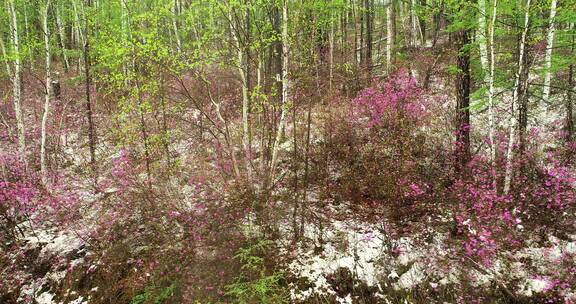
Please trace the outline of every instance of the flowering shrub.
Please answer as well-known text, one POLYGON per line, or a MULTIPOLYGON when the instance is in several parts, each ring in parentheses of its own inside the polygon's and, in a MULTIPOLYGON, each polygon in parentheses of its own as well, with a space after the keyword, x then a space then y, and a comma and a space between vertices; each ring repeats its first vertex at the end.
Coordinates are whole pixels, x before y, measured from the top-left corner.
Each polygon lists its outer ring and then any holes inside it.
MULTIPOLYGON (((457 233, 463 235, 463 252, 468 256, 479 260, 489 266, 500 251, 518 249, 527 245, 526 241, 532 240, 539 235, 545 236, 550 234, 562 237, 574 230, 574 219, 570 216, 576 206, 576 171, 559 160, 559 155, 548 153, 543 163, 538 162, 538 156, 534 144, 530 144, 522 158, 517 158, 513 166, 516 173, 514 186, 508 195, 503 194, 497 186, 503 178, 503 173, 494 170, 489 160, 478 154, 469 164, 470 175, 458 178, 451 188, 451 196, 455 202, 453 211, 456 219, 457 233)), ((537 138, 532 138, 532 142, 537 142, 537 138)))
POLYGON ((4 246, 14 240, 14 235, 17 224, 27 216, 29 216, 37 210, 38 206, 37 201, 41 195, 41 189, 39 189, 40 180, 37 175, 26 170, 25 164, 15 155, 11 154, 0 154, 0 217, 1 215, 0 223, 3 228, 0 237, 1 246, 4 246))
POLYGON ((427 130, 436 98, 426 98, 427 92, 418 86, 415 79, 403 69, 380 81, 375 79, 372 86, 363 90, 340 112, 335 112, 332 125, 334 129, 325 153, 330 155, 331 167, 335 174, 329 174, 326 193, 330 193, 336 201, 352 202, 361 216, 381 220, 383 215, 392 227, 407 228, 417 223, 417 219, 435 212, 438 195, 437 190, 442 182, 442 164, 429 161, 439 156, 433 145, 427 145, 427 130))
POLYGON ((423 90, 418 87, 416 83, 416 79, 410 76, 406 70, 401 70, 391 75, 384 81, 375 81, 372 87, 369 87, 359 92, 357 97, 352 101, 355 120, 366 121, 369 128, 378 126, 386 128, 401 127, 404 120, 408 120, 416 126, 420 126, 425 124, 428 114, 426 102, 423 96, 423 90))

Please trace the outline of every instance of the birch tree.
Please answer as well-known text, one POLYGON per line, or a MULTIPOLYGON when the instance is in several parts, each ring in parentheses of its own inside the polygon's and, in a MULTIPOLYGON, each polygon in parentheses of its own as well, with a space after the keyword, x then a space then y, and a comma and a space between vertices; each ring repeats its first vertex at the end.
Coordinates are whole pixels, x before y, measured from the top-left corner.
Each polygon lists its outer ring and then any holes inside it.
POLYGON ((245 164, 249 182, 252 180, 251 154, 249 127, 250 87, 249 80, 250 74, 248 58, 249 52, 249 37, 250 23, 249 4, 247 1, 244 8, 245 14, 245 18, 244 22, 240 21, 240 25, 245 22, 246 26, 245 30, 237 30, 234 25, 234 19, 231 6, 229 13, 230 31, 237 50, 238 70, 241 79, 242 87, 242 122, 243 128, 242 141, 245 154, 245 164), (246 33, 244 39, 244 45, 242 45, 239 34, 243 32, 246 33))
POLYGON ((14 69, 12 77, 14 108, 16 116, 17 124, 19 154, 23 161, 26 161, 25 151, 26 147, 24 120, 21 97, 22 95, 21 81, 22 69, 20 57, 20 42, 18 28, 18 23, 16 10, 14 0, 8 0, 7 5, 10 22, 11 41, 14 58, 14 69))
POLYGON ((172 11, 173 16, 172 17, 172 23, 174 32, 174 36, 176 41, 177 53, 181 52, 181 47, 182 49, 178 25, 178 19, 179 13, 178 0, 173 0, 172 11))
POLYGON ((386 55, 387 71, 390 72, 392 68, 394 58, 393 57, 395 34, 395 21, 394 8, 394 4, 393 0, 389 0, 386 9, 386 16, 387 32, 386 55))
POLYGON ((484 82, 487 83, 488 81, 488 68, 489 70, 488 61, 488 52, 486 42, 487 44, 486 33, 486 0, 478 0, 478 10, 479 8, 478 17, 478 29, 476 33, 477 34, 476 38, 478 42, 480 54, 480 59, 483 75, 484 73, 484 82))
POLYGON ((45 95, 44 108, 41 126, 41 149, 40 153, 41 173, 42 180, 45 185, 47 182, 47 175, 46 152, 46 139, 47 135, 46 128, 49 113, 51 90, 51 63, 50 40, 50 33, 48 23, 48 16, 50 5, 50 0, 47 0, 42 8, 41 15, 42 25, 44 36, 45 58, 46 79, 45 82, 45 95))
POLYGON ((524 25, 519 46, 518 68, 515 77, 515 81, 511 105, 510 106, 510 110, 511 114, 509 120, 509 137, 506 155, 506 160, 504 182, 504 194, 508 194, 510 190, 513 172, 512 164, 513 162, 513 151, 515 140, 515 135, 517 123, 516 116, 516 104, 518 103, 521 87, 521 76, 524 71, 524 61, 526 42, 528 32, 530 5, 532 0, 527 0, 525 10, 524 25))
MULTIPOLYGON (((84 47, 85 43, 85 40, 84 35, 82 29, 80 14, 78 6, 79 5, 75 2, 78 0, 72 0, 71 2, 72 4, 74 16, 74 25, 72 31, 74 35, 75 39, 75 44, 80 48, 84 47)), ((77 64, 78 71, 80 71, 81 63, 81 58, 79 58, 78 61, 78 66, 77 64)))
MULTIPOLYGON (((574 73, 576 69, 575 64, 573 63, 569 65, 568 78, 568 89, 566 92, 566 115, 565 120, 566 142, 572 142, 574 135, 574 129, 575 127, 573 109, 573 91, 576 91, 576 82, 574 78, 574 73)), ((571 50, 573 54, 576 50, 576 35, 573 33, 571 36, 571 50)), ((575 28, 575 24, 570 22, 569 29, 573 31, 575 28)))
POLYGON ((60 9, 60 5, 56 3, 55 10, 56 22, 58 30, 60 46, 61 50, 62 50, 62 54, 64 66, 65 71, 69 71, 70 65, 66 49, 66 35, 64 26, 62 20, 60 9))
POLYGON ((419 24, 419 19, 416 11, 416 7, 417 5, 416 0, 411 0, 410 10, 411 34, 411 44, 412 46, 416 46, 420 45, 423 40, 421 36, 421 30, 419 24))
POLYGON ((549 21, 549 26, 547 36, 546 52, 544 62, 545 60, 545 71, 543 91, 542 98, 546 102, 549 98, 550 93, 551 71, 552 55, 554 39, 555 27, 555 22, 556 8, 557 0, 551 0, 550 12, 549 21))
MULTIPOLYGON (((87 14, 84 14, 85 19, 84 24, 85 33, 83 53, 84 61, 85 90, 86 102, 86 109, 85 113, 88 123, 88 136, 90 155, 90 163, 95 174, 96 161, 95 150, 96 141, 93 118, 93 114, 91 98, 91 77, 90 70, 91 66, 90 61, 90 47, 89 36, 90 22, 87 14)), ((91 0, 88 0, 88 7, 92 6, 91 0)))
POLYGON ((489 25, 489 31, 488 44, 490 55, 490 66, 488 74, 488 86, 489 84, 488 92, 489 128, 490 154, 490 158, 492 166, 496 167, 496 150, 494 134, 494 84, 495 62, 496 62, 495 55, 495 47, 494 38, 497 13, 497 5, 498 1, 494 0, 492 8, 492 16, 491 21, 489 25))

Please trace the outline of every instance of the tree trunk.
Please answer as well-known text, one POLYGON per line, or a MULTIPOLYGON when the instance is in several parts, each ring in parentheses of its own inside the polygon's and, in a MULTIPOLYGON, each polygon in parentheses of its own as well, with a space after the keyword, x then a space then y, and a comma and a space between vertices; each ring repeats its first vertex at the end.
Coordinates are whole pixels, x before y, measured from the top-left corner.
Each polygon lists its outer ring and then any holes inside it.
POLYGON ((66 45, 65 40, 66 42, 66 36, 64 27, 62 23, 59 4, 56 4, 56 10, 55 12, 56 16, 56 20, 59 36, 59 40, 63 58, 64 68, 64 69, 67 73, 70 67, 70 66, 66 50, 66 45))
POLYGON ((419 40, 419 34, 420 32, 419 27, 419 23, 417 14, 416 9, 416 0, 411 0, 410 10, 411 32, 411 46, 416 46, 420 45, 419 40))
POLYGON ((354 39, 354 48, 352 53, 353 55, 353 61, 359 64, 360 60, 360 55, 359 50, 361 47, 359 44, 359 38, 357 24, 357 19, 356 6, 354 0, 351 0, 351 5, 352 11, 351 9, 353 25, 354 39))
MULTIPOLYGON (((140 126, 141 132, 144 151, 145 163, 146 168, 147 184, 148 188, 151 188, 151 162, 149 144, 149 139, 144 112, 142 93, 140 83, 137 76, 135 83, 137 87, 138 99, 138 111, 140 122, 140 126)), ((137 66, 135 72, 137 75, 141 75, 137 66)))
POLYGON ((545 60, 545 70, 546 70, 545 74, 543 92, 542 98, 544 101, 548 101, 550 93, 551 72, 552 54, 554 38, 555 28, 555 23, 556 7, 557 1, 553 0, 551 2, 549 22, 549 27, 547 35, 547 42, 545 60))
POLYGON ((510 190, 513 172, 513 151, 515 139, 516 119, 516 103, 518 102, 518 98, 521 93, 521 76, 524 72, 524 66, 525 48, 529 22, 529 13, 531 0, 527 0, 526 7, 524 26, 519 47, 518 71, 516 72, 515 83, 511 107, 511 114, 509 122, 509 138, 506 156, 506 160, 504 182, 504 194, 508 194, 510 190))
POLYGON ((575 69, 574 64, 571 64, 569 68, 569 77, 568 81, 569 85, 569 89, 567 90, 566 107, 566 122, 565 126, 566 138, 566 142, 572 142, 574 139, 574 125, 573 102, 573 97, 572 90, 576 90, 576 87, 574 79, 574 71, 575 69))
POLYGON ((282 96, 280 122, 279 121, 275 139, 272 153, 272 157, 270 169, 270 185, 272 185, 276 168, 279 148, 281 139, 284 131, 286 107, 288 106, 289 100, 289 89, 290 85, 289 76, 289 54, 290 50, 289 47, 288 24, 288 0, 283 0, 283 12, 282 14, 283 18, 281 40, 282 38, 282 96))
MULTIPOLYGON (((522 72, 520 75, 520 80, 519 84, 520 86, 518 94, 519 116, 518 118, 519 122, 518 134, 519 142, 519 154, 523 154, 525 150, 526 144, 526 136, 528 124, 528 116, 529 90, 528 92, 529 82, 528 80, 529 76, 529 69, 530 65, 533 60, 529 53, 527 49, 525 48, 523 56, 523 65, 524 67, 522 72)), ((527 37, 529 34, 527 32, 527 37)))
POLYGON ((46 82, 45 85, 45 96, 44 109, 41 127, 41 149, 40 153, 41 173, 42 182, 46 185, 48 180, 46 158, 46 129, 50 106, 51 86, 51 66, 50 39, 49 41, 50 34, 48 24, 48 16, 50 4, 50 0, 47 0, 43 11, 41 12, 42 16, 42 24, 44 33, 45 55, 46 82))
MULTIPOLYGON (((229 12, 230 26, 231 35, 236 45, 238 62, 238 71, 241 79, 242 87, 242 122, 243 128, 242 137, 242 141, 245 157, 245 166, 247 171, 248 183, 249 185, 252 180, 251 149, 250 144, 249 123, 250 92, 249 73, 250 73, 248 56, 249 50, 249 29, 250 21, 249 16, 248 3, 246 3, 245 14, 245 20, 246 28, 243 30, 238 30, 233 26, 234 20, 232 11, 229 12), (239 35, 244 31, 245 35, 243 42, 242 46, 239 35)), ((239 24, 243 24, 242 20, 239 24)))
POLYGON ((478 0, 478 6, 479 10, 478 15, 478 29, 476 33, 476 38, 478 42, 479 46, 480 54, 480 61, 483 75, 484 75, 484 86, 489 81, 488 78, 489 71, 488 55, 486 33, 486 0, 478 0))
MULTIPOLYGON (((177 52, 180 53, 181 51, 181 41, 178 26, 178 13, 179 15, 178 8, 178 0, 174 0, 173 2, 172 11, 173 14, 172 19, 172 23, 177 46, 177 52)), ((120 0, 123 1, 125 0, 120 0)))
MULTIPOLYGON (((490 55, 490 68, 488 74, 488 83, 489 87, 488 94, 489 125, 490 158, 493 171, 496 167, 496 145, 494 135, 494 104, 493 100, 494 92, 494 84, 495 62, 495 45, 494 40, 495 24, 497 13, 497 0, 494 0, 492 9, 492 18, 490 23, 489 32, 489 39, 488 39, 490 55)), ((494 186, 496 186, 496 178, 494 175, 494 186)))
MULTIPOLYGON (((364 47, 365 43, 365 30, 366 32, 365 23, 365 14, 362 10, 362 0, 360 0, 360 7, 357 9, 361 10, 358 12, 359 18, 360 29, 359 42, 358 49, 359 47, 359 64, 362 66, 366 65, 365 64, 365 51, 364 47)), ((365 3, 366 0, 364 0, 365 3)))
POLYGON ((22 69, 20 58, 20 46, 17 17, 14 0, 8 0, 8 7, 10 19, 10 28, 12 36, 11 42, 14 53, 14 72, 12 76, 14 107, 17 122, 19 154, 22 160, 26 163, 26 157, 25 153, 26 145, 25 137, 24 118, 21 100, 22 91, 21 82, 21 67, 22 69))
POLYGON ((331 15, 330 22, 329 43, 329 87, 330 91, 332 89, 333 77, 334 56, 334 34, 335 36, 334 25, 333 16, 331 12, 330 17, 331 15))
POLYGON ((459 71, 456 76, 456 119, 457 123, 456 140, 456 157, 457 157, 456 172, 462 172, 470 159, 470 112, 469 108, 470 102, 470 53, 467 49, 467 45, 470 43, 469 30, 460 30, 457 34, 457 44, 458 48, 457 65, 459 71))
MULTIPOLYGON (((576 84, 574 78, 574 73, 576 68, 574 63, 569 66, 568 85, 567 95, 566 102, 566 122, 565 126, 566 136, 566 142, 572 142, 574 139, 574 130, 575 126, 574 122, 573 105, 573 90, 576 91, 576 84)), ((571 50, 573 54, 576 47, 576 35, 572 34, 571 50)), ((570 29, 574 29, 575 23, 570 24, 570 29)))
MULTIPOLYGON (((75 25, 73 30, 77 41, 75 41, 78 46, 85 47, 86 43, 83 32, 81 29, 82 28, 80 18, 80 14, 78 11, 76 0, 71 0, 72 3, 74 14, 75 25)), ((78 62, 77 67, 79 73, 80 73, 81 63, 82 58, 78 58, 78 62)))
POLYGON ((373 31, 373 27, 372 4, 372 0, 364 0, 365 17, 366 23, 366 41, 365 62, 365 66, 370 70, 372 63, 372 53, 373 31))
POLYGON ((386 8, 387 28, 387 35, 386 56, 387 70, 389 74, 392 69, 394 62, 394 56, 393 51, 394 53, 395 33, 395 23, 394 4, 393 0, 389 0, 388 4, 386 8))
MULTIPOLYGON (((91 86, 90 63, 89 25, 88 15, 85 15, 85 26, 84 49, 84 61, 85 83, 86 109, 85 113, 88 123, 88 136, 90 155, 90 162, 95 179, 97 178, 96 167, 96 158, 95 153, 96 139, 94 126, 93 119, 93 114, 91 100, 91 86)), ((88 0, 88 6, 91 7, 91 0, 88 0)))

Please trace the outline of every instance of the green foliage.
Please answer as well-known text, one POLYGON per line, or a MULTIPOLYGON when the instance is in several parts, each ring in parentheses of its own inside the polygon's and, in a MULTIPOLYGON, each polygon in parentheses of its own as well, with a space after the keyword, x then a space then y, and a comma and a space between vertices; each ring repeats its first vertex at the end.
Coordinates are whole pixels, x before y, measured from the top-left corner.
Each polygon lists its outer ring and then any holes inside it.
POLYGON ((447 72, 452 75, 455 75, 461 72, 461 71, 457 66, 452 64, 453 65, 448 65, 446 68, 447 72))
POLYGON ((233 297, 237 303, 288 303, 286 290, 282 285, 283 275, 279 272, 274 272, 270 274, 265 264, 265 258, 261 256, 270 249, 272 242, 268 240, 261 240, 256 243, 240 249, 234 257, 237 260, 242 264, 241 269, 241 274, 236 278, 235 282, 226 286, 226 295, 233 297))
POLYGON ((172 296, 174 291, 174 284, 167 287, 159 288, 153 285, 151 286, 147 286, 143 292, 133 297, 130 303, 133 304, 146 304, 150 303, 157 304, 161 304, 172 296))

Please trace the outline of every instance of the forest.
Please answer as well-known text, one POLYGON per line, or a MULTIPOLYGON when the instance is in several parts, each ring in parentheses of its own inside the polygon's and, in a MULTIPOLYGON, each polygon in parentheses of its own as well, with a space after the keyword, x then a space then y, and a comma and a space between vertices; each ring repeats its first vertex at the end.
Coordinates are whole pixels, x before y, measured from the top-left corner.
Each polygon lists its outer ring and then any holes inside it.
POLYGON ((0 0, 0 297, 1 304, 218 304, 345 303, 428 304, 576 304, 576 0, 0 0))

